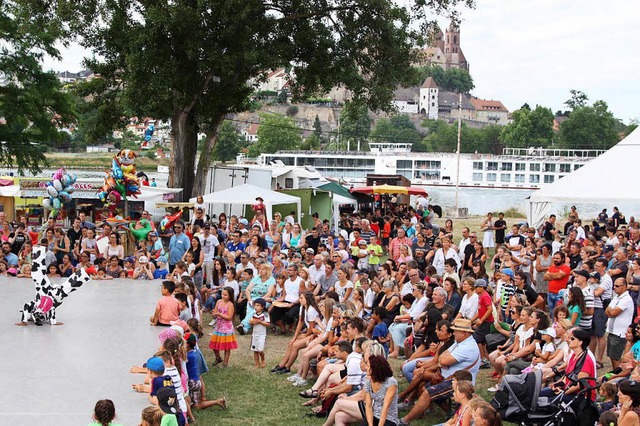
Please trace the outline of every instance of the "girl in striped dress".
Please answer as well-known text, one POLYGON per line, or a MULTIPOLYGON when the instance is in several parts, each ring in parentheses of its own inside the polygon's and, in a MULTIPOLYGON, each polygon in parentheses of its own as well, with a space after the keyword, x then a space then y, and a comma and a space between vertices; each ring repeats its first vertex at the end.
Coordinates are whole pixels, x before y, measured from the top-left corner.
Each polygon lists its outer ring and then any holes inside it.
POLYGON ((214 351, 216 358, 214 366, 222 362, 224 367, 228 367, 231 350, 237 349, 238 347, 232 320, 235 314, 234 301, 234 290, 230 287, 224 287, 221 293, 221 298, 216 304, 212 312, 212 316, 217 320, 214 332, 209 343, 209 348, 214 351), (220 355, 220 351, 224 351, 224 361, 220 355))

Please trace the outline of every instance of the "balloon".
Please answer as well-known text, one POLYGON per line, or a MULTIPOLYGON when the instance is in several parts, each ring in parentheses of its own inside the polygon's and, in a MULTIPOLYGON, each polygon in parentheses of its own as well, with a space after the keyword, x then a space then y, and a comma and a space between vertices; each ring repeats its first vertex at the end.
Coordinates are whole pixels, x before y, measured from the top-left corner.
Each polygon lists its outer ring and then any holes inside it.
POLYGON ((59 211, 59 210, 54 208, 54 209, 51 210, 49 217, 55 219, 58 217, 59 211))
POLYGON ((52 207, 52 199, 50 198, 48 199, 44 199, 43 202, 43 207, 48 210, 50 210, 52 207))
POLYGON ((67 194, 72 194, 75 190, 76 189, 72 186, 68 186, 65 188, 65 192, 69 193, 67 194))
POLYGON ((68 203, 71 201, 71 197, 70 194, 64 191, 63 191, 59 193, 59 199, 64 203, 68 203))
POLYGON ((112 164, 112 176, 116 179, 121 179, 123 178, 123 174, 122 170, 117 162, 115 158, 114 157, 112 164))
POLYGON ((62 191, 62 190, 64 187, 62 183, 59 179, 54 179, 52 182, 53 187, 59 192, 62 191))
POLYGON ((49 186, 47 189, 48 194, 54 199, 58 197, 58 192, 54 186, 49 186))
POLYGON ((54 209, 54 210, 58 210, 62 207, 61 202, 59 198, 54 198, 56 199, 53 199, 52 205, 54 209))
POLYGON ((63 175, 67 173, 66 172, 64 168, 61 168, 57 170, 52 177, 53 180, 60 180, 63 175))
POLYGON ((143 219, 138 222, 138 224, 143 226, 142 228, 136 229, 133 223, 129 223, 129 228, 132 234, 133 234, 137 241, 146 241, 148 234, 153 230, 150 223, 147 219, 143 219))
POLYGON ((172 215, 167 214, 160 222, 160 225, 161 231, 165 231, 168 228, 181 217, 182 213, 180 210, 172 215))

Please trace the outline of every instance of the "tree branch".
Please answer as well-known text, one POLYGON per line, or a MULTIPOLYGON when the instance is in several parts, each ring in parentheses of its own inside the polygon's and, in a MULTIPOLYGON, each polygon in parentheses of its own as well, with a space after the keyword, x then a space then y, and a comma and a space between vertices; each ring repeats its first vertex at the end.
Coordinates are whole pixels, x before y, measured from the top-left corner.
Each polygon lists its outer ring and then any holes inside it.
POLYGON ((206 78, 203 84, 201 90, 194 94, 192 101, 187 107, 182 110, 185 114, 189 114, 193 108, 194 108, 198 101, 200 97, 205 91, 207 87, 212 80, 215 76, 213 70, 206 78))

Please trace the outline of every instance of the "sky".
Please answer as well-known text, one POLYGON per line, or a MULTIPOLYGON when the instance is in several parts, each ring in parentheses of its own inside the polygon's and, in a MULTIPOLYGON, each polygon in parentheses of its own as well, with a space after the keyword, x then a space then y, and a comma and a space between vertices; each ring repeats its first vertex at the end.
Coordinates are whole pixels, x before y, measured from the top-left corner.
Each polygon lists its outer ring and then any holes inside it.
MULTIPOLYGON (((470 65, 470 71, 475 83, 474 95, 481 98, 501 100, 511 112, 526 103, 531 106, 540 105, 551 108, 553 112, 567 109, 563 104, 570 96, 571 88, 587 93, 590 102, 604 100, 616 117, 627 123, 631 120, 640 118, 640 109, 636 107, 640 98, 640 79, 637 71, 640 67, 638 43, 640 36, 638 21, 640 14, 640 2, 632 0, 489 0, 476 0, 476 9, 461 8, 461 47, 470 65)), ((45 69, 78 72, 81 68, 82 58, 91 54, 75 44, 67 49, 62 49, 63 61, 44 60, 45 69)), ((438 19, 444 31, 448 25, 447 19, 438 19)))

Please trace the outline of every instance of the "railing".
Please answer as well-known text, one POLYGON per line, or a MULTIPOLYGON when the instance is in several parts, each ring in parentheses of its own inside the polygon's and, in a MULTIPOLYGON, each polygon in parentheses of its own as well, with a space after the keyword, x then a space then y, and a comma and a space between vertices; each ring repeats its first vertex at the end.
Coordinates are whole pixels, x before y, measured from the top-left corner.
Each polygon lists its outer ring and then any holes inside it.
POLYGON ((529 148, 503 148, 503 155, 511 155, 529 157, 586 157, 591 158, 599 156, 607 150, 571 149, 548 149, 531 147, 529 148))

